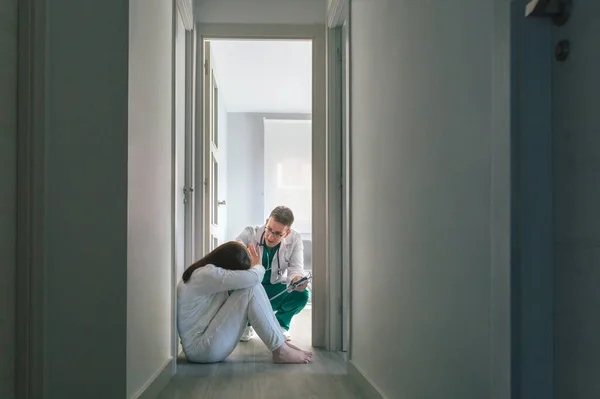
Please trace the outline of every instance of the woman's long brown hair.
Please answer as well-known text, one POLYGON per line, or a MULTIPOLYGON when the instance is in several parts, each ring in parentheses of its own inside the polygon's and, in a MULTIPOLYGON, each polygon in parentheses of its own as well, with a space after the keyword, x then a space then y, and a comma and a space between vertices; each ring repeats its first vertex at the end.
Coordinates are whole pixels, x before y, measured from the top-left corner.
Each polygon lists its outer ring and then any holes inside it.
POLYGON ((209 264, 225 269, 232 270, 248 270, 252 266, 250 255, 244 245, 236 241, 229 241, 219 246, 199 260, 188 267, 184 272, 182 277, 185 284, 189 280, 193 272, 199 268, 209 264))

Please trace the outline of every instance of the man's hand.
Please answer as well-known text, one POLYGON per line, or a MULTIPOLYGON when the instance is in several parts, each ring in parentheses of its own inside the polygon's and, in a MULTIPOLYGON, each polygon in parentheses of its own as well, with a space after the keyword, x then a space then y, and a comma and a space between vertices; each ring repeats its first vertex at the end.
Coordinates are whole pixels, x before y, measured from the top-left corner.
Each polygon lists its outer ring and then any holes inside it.
MULTIPOLYGON (((305 283, 301 285, 294 289, 296 291, 302 292, 306 289, 308 285, 308 281, 305 282, 305 283)), ((302 278, 301 276, 297 276, 293 278, 290 284, 291 285, 302 278)))
POLYGON ((262 264, 260 258, 259 251, 258 247, 251 244, 249 244, 248 247, 250 253, 251 259, 251 267, 254 267, 262 264))

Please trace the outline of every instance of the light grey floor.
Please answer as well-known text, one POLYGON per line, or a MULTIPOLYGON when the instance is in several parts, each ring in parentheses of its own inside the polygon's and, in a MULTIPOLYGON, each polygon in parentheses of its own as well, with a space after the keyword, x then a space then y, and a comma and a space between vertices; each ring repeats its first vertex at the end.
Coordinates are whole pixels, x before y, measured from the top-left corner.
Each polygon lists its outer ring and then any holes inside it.
MULTIPOLYGON (((247 343, 240 343, 232 354, 225 362, 209 365, 203 365, 188 363, 183 359, 179 359, 178 372, 159 396, 159 399, 204 399, 213 398, 228 399, 261 399, 300 398, 306 399, 327 398, 361 399, 357 387, 347 378, 345 355, 340 353, 315 350, 313 363, 306 365, 274 365, 271 361, 271 355, 259 338, 255 337, 247 343)), ((304 349, 310 349, 310 331, 311 309, 306 309, 293 320, 290 332, 292 336, 292 343, 304 349)))

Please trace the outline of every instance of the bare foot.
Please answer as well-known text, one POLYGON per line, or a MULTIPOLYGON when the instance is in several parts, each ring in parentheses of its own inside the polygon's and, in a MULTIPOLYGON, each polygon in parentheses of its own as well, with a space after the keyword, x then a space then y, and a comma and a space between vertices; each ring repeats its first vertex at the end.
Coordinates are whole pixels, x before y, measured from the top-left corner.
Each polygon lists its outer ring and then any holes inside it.
POLYGON ((305 364, 310 362, 311 356, 307 355, 305 352, 294 348, 284 343, 271 353, 273 353, 273 363, 280 364, 305 364))
POLYGON ((288 342, 286 342, 287 345, 296 350, 298 350, 305 353, 307 355, 312 358, 313 354, 313 352, 309 351, 305 351, 292 344, 288 342))

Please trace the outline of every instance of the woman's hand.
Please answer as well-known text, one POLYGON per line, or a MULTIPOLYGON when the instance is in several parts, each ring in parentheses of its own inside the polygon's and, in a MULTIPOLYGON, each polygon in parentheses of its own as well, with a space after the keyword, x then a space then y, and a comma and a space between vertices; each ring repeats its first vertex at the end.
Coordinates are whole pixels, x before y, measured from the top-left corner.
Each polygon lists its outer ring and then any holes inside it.
POLYGON ((258 246, 255 246, 249 243, 248 247, 251 257, 251 267, 254 267, 262 264, 259 253, 260 253, 258 246))

